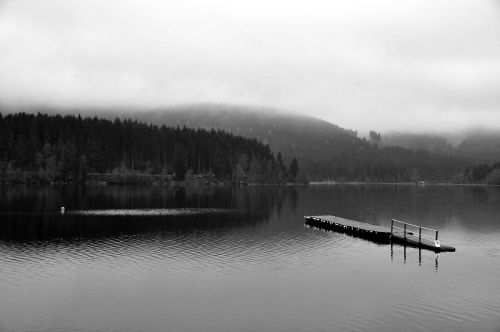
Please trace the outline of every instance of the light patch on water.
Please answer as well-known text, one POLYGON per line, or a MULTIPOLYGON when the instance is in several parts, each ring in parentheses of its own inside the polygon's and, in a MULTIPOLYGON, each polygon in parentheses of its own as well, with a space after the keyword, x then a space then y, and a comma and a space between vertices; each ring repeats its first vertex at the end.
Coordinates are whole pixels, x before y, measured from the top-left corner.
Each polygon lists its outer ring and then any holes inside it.
POLYGON ((188 215, 209 214, 229 212, 230 210, 226 209, 204 208, 182 208, 180 209, 108 209, 86 210, 74 210, 66 211, 65 214, 77 215, 94 216, 177 216, 188 215))

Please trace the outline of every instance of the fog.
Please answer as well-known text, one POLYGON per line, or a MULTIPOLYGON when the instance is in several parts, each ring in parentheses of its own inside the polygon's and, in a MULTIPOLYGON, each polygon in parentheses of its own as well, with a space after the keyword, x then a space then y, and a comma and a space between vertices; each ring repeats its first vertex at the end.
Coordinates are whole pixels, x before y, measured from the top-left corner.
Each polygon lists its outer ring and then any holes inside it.
POLYGON ((268 0, 239 1, 223 0, 202 1, 60 0, 5 0, 0 2, 0 104, 9 107, 24 106, 124 108, 145 109, 189 103, 223 103, 271 107, 314 116, 348 128, 367 130, 449 131, 471 126, 497 126, 500 122, 500 1, 451 0, 441 1, 344 1, 340 2, 307 0, 278 1, 268 0))

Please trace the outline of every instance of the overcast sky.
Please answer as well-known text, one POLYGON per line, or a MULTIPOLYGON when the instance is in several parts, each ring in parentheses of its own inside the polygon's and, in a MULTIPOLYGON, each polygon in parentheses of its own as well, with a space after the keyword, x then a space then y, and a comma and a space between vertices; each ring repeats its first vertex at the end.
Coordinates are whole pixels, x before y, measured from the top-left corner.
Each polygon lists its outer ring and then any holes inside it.
POLYGON ((448 130, 474 125, 500 126, 500 1, 496 0, 429 0, 360 1, 272 0, 180 0, 176 1, 118 0, 0 0, 0 103, 6 104, 70 106, 127 106, 144 108, 183 103, 204 102, 229 103, 273 107, 312 115, 349 128, 361 130, 373 129, 448 130))

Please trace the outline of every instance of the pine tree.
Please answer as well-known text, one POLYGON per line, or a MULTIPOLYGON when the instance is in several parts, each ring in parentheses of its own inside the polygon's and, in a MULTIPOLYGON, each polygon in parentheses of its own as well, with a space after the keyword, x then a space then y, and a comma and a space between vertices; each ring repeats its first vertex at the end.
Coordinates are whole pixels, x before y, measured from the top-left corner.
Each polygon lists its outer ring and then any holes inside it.
POLYGON ((186 172, 188 168, 188 164, 187 155, 186 149, 180 144, 178 142, 175 146, 174 150, 173 161, 174 171, 177 179, 181 181, 185 179, 186 172))
POLYGON ((296 182, 297 176, 299 172, 299 168, 298 163, 296 158, 293 158, 291 163, 289 167, 288 173, 289 177, 289 181, 294 182, 296 182))
POLYGON ((281 153, 279 152, 277 156, 276 166, 277 178, 278 183, 283 183, 287 181, 287 170, 283 160, 282 157, 281 153))

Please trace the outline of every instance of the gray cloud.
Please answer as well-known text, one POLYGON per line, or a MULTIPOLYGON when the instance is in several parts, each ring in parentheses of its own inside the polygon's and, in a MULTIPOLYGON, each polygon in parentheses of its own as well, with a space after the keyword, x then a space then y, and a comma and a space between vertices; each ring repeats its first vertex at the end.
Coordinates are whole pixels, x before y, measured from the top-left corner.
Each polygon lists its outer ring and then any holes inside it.
POLYGON ((232 103, 269 106, 313 115, 343 126, 362 130, 377 129, 439 130, 500 123, 500 14, 498 2, 454 0, 438 1, 357 1, 341 2, 306 0, 279 1, 267 0, 242 1, 218 0, 211 1, 53 0, 14 0, 0 3, 0 102, 14 105, 42 104, 60 106, 88 106, 153 107, 183 103, 202 102, 232 103))

